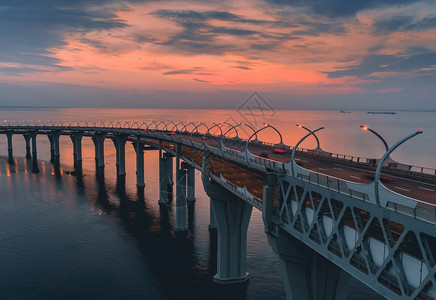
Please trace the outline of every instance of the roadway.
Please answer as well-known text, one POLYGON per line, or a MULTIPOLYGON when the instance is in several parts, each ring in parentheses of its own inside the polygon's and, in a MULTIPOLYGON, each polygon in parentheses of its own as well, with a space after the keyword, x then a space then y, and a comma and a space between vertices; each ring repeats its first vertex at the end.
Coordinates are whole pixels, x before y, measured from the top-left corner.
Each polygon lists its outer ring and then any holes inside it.
MULTIPOLYGON (((302 167, 311 171, 323 174, 356 183, 367 184, 374 180, 375 171, 361 168, 357 163, 354 165, 338 160, 315 156, 297 152, 296 157, 296 163, 302 167)), ((428 203, 436 204, 436 199, 435 195, 436 189, 436 177, 433 183, 422 182, 414 178, 405 177, 403 173, 399 173, 395 175, 387 174, 382 172, 381 182, 389 189, 399 194, 428 203)), ((290 162, 291 156, 290 152, 279 154, 274 152, 274 148, 249 143, 249 151, 253 154, 261 157, 265 157, 271 160, 284 163, 290 162)), ((240 173, 246 177, 253 171, 243 168, 235 170, 230 164, 226 164, 225 168, 220 168, 223 175, 226 179, 232 178, 237 181, 231 181, 237 185, 242 184, 240 173), (235 179, 233 174, 239 175, 239 179, 235 179), (227 172, 226 168, 230 168, 227 172)), ((232 142, 224 143, 230 149, 241 151, 245 150, 245 142, 232 142)), ((219 138, 209 137, 205 141, 209 147, 221 148, 221 142, 219 138)), ((251 182, 244 179, 244 183, 253 194, 261 198, 262 192, 254 186, 250 189, 251 182)), ((203 143, 203 136, 199 135, 193 135, 193 141, 199 143, 203 143)), ((186 134, 181 134, 182 138, 190 141, 190 135, 186 134)), ((261 178, 255 177, 255 182, 260 183, 261 178)), ((201 165, 200 161, 197 162, 201 165)))

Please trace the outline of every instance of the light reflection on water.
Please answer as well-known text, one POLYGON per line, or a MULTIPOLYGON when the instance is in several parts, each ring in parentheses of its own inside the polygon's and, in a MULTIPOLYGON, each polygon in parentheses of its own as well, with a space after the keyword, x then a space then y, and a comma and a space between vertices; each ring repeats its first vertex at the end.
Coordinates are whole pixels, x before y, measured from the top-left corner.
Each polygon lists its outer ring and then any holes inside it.
MULTIPOLYGON (((40 174, 32 174, 28 160, 17 158, 15 166, 9 166, 3 156, 0 162, 0 186, 2 193, 0 208, 1 243, 0 264, 5 272, 0 273, 0 298, 31 298, 89 298, 204 299, 213 296, 217 299, 285 299, 278 259, 267 244, 260 212, 254 209, 248 233, 247 268, 251 276, 247 288, 229 289, 213 285, 210 278, 215 274, 214 242, 208 231, 209 213, 209 201, 201 186, 200 173, 196 173, 196 203, 189 213, 189 234, 185 237, 176 236, 173 229, 175 220, 174 209, 160 210, 158 204, 158 164, 156 151, 147 151, 145 155, 145 179, 147 185, 143 194, 136 189, 134 148, 129 144, 126 148, 126 186, 116 183, 115 148, 110 140, 105 141, 105 169, 104 180, 96 178, 94 170, 94 145, 89 137, 82 140, 84 177, 76 177, 67 172, 57 176, 49 163, 49 144, 46 136, 38 136, 38 157, 45 161, 40 162, 40 174)), ((281 129, 286 143, 293 145, 304 133, 294 124, 301 123, 310 128, 325 126, 330 129, 319 136, 324 150, 370 156, 382 154, 381 142, 376 148, 368 145, 379 141, 359 130, 359 125, 364 122, 372 126, 382 128, 389 142, 393 143, 396 139, 416 129, 410 116, 418 117, 426 132, 435 132, 427 113, 402 113, 392 116, 368 116, 364 113, 341 114, 337 112, 303 112, 278 112, 273 120, 266 120, 281 129), (402 119, 401 114, 410 114, 406 121, 402 119)), ((0 119, 42 119, 104 119, 135 119, 226 120, 234 111, 191 111, 187 112, 160 110, 103 110, 58 109, 50 110, 0 112, 0 119)), ((434 161, 426 148, 435 136, 415 142, 418 150, 405 148, 398 157, 404 156, 412 163, 427 165, 434 161)), ((73 163, 71 141, 68 137, 61 137, 61 160, 63 169, 71 172, 73 163)), ((349 299, 378 298, 375 294, 358 282, 353 281, 349 299)), ((14 156, 21 157, 25 156, 24 139, 20 136, 14 136, 14 156)), ((6 138, 0 135, 0 155, 6 155, 6 138)), ((262 136, 271 140, 272 134, 262 136)), ((305 147, 314 146, 309 141, 305 147)))

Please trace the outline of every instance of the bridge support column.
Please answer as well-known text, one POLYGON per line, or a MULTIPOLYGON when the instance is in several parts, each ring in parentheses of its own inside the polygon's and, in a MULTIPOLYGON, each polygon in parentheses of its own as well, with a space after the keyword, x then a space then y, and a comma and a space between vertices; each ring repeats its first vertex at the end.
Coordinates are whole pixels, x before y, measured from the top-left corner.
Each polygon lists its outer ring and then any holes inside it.
POLYGON ((209 230, 216 230, 217 228, 215 217, 215 215, 213 209, 212 200, 210 200, 210 218, 209 227, 208 225, 209 230))
POLYGON ((14 162, 14 158, 12 144, 12 137, 13 133, 11 131, 7 131, 9 132, 6 132, 6 136, 8 139, 8 163, 12 165, 14 162))
POLYGON ((14 163, 13 156, 13 148, 12 141, 13 133, 11 132, 6 132, 8 147, 8 162, 9 164, 13 164, 14 163))
POLYGON ((166 204, 171 203, 172 199, 173 183, 173 155, 169 153, 163 153, 162 155, 162 151, 160 148, 159 152, 160 156, 159 157, 159 204, 166 204))
POLYGON ((82 140, 83 134, 84 133, 80 132, 79 133, 75 133, 69 137, 71 138, 73 144, 73 148, 74 164, 75 170, 80 172, 82 169, 82 140))
POLYGON ((275 235, 268 234, 268 241, 273 250, 279 255, 282 275, 287 296, 287 299, 297 300, 345 300, 347 295, 349 285, 350 275, 336 265, 289 234, 283 233, 279 233, 275 235))
POLYGON ((59 167, 60 163, 60 146, 59 142, 60 136, 60 132, 56 131, 52 132, 53 133, 48 134, 48 136, 50 143, 50 151, 51 157, 50 162, 54 164, 55 164, 55 166, 59 167))
POLYGON ((104 143, 106 135, 105 133, 98 133, 91 137, 95 147, 95 158, 96 166, 97 170, 104 168, 105 165, 104 160, 104 143))
POLYGON ((217 273, 214 277, 214 281, 223 284, 228 284, 242 282, 248 280, 248 274, 246 271, 246 251, 247 233, 249 222, 251 216, 252 206, 250 205, 216 183, 209 181, 204 181, 205 190, 211 200, 218 230, 217 245, 217 273))
POLYGON ((187 167, 187 202, 190 203, 194 202, 196 201, 195 194, 195 169, 193 166, 189 165, 187 167))
POLYGON ((186 184, 187 180, 187 173, 186 169, 190 166, 184 162, 180 163, 180 159, 178 156, 176 159, 177 170, 176 177, 176 224, 175 231, 185 231, 188 229, 187 222, 187 201, 186 196, 187 192, 187 188, 186 184))
POLYGON ((37 132, 31 132, 30 135, 31 139, 32 151, 32 172, 35 173, 39 173, 38 163, 37 158, 37 143, 36 145, 37 132))
POLYGON ((120 179, 124 179, 126 174, 125 169, 125 145, 127 138, 128 137, 124 136, 118 135, 113 138, 113 142, 115 146, 116 150, 116 159, 117 173, 117 177, 120 179))
POLYGON ((136 154, 136 171, 137 183, 137 187, 143 187, 145 186, 144 173, 144 149, 143 151, 144 144, 140 139, 138 136, 136 140, 133 144, 136 154))
POLYGON ((31 153, 30 140, 30 136, 31 135, 27 134, 22 135, 24 136, 26 147, 25 145, 26 151, 26 159, 31 159, 31 153))

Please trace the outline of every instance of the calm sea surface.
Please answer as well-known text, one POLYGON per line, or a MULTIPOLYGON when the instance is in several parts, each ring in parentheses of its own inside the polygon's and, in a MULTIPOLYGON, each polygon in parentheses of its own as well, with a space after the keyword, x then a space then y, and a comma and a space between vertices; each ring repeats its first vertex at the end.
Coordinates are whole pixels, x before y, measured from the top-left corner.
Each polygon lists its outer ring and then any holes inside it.
MULTIPOLYGON (((214 285, 211 279, 216 270, 216 246, 214 238, 208 231, 209 213, 209 201, 201 185, 200 173, 196 173, 196 203, 189 211, 189 231, 186 237, 174 234, 175 214, 174 207, 167 210, 158 209, 158 155, 156 151, 145 152, 146 186, 144 193, 136 191, 134 148, 129 144, 126 148, 126 185, 117 185, 114 146, 110 140, 105 141, 105 178, 97 178, 94 168, 94 146, 89 138, 83 138, 83 177, 72 176, 73 166, 71 139, 61 136, 61 153, 62 175, 56 175, 49 161, 49 144, 46 136, 38 136, 39 174, 32 174, 27 160, 23 159, 25 152, 23 136, 13 137, 15 165, 10 167, 6 162, 7 147, 6 138, 3 134, 0 139, 0 299, 281 299, 285 299, 278 259, 267 244, 260 212, 254 209, 248 231, 247 264, 250 280, 246 286, 229 287, 214 285)), ((244 121, 260 129, 264 121, 276 126, 281 132, 285 143, 293 145, 306 133, 295 124, 299 123, 310 128, 326 127, 319 135, 322 148, 327 151, 367 157, 380 157, 383 153, 383 144, 373 135, 360 130, 359 125, 363 123, 378 131, 391 144, 421 127, 425 133, 403 145, 392 157, 398 161, 428 167, 436 167, 433 150, 436 140, 436 113, 418 112, 399 112, 394 115, 371 115, 364 112, 341 113, 336 111, 282 111, 259 113, 229 110, 85 109, 1 109, 0 120, 63 120, 93 120, 120 120, 141 123, 145 120, 156 120, 238 122, 244 121)), ((380 299, 372 290, 353 279, 348 299, 380 299)), ((278 143, 279 137, 272 131, 267 131, 259 138, 278 143)), ((302 147, 313 147, 315 142, 309 139, 302 147)), ((250 132, 241 131, 241 136, 250 132)))

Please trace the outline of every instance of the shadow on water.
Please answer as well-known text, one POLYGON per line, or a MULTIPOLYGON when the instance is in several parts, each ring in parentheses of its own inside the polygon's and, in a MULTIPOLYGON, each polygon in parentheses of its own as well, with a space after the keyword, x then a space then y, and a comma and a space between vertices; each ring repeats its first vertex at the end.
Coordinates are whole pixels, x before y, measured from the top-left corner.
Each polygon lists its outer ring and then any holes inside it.
MULTIPOLYGON (((136 193, 129 192, 126 188, 125 180, 119 178, 115 184, 105 179, 104 174, 100 172, 95 177, 95 181, 97 193, 93 198, 94 204, 105 212, 113 214, 119 218, 121 226, 127 229, 136 239, 143 254, 151 263, 151 267, 158 280, 162 284, 166 299, 246 299, 246 284, 227 286, 215 284, 212 279, 216 272, 216 231, 212 231, 210 236, 209 266, 201 266, 195 253, 195 204, 190 204, 188 212, 189 232, 176 232, 171 224, 171 205, 160 205, 158 215, 147 207, 147 202, 144 195, 144 188, 137 188, 136 193), (109 194, 113 194, 119 202, 117 206, 109 194)), ((88 193, 84 180, 89 176, 77 176, 76 181, 77 193, 88 193)), ((149 201, 157 201, 155 198, 149 201)), ((94 185, 89 182, 89 186, 94 185)))

